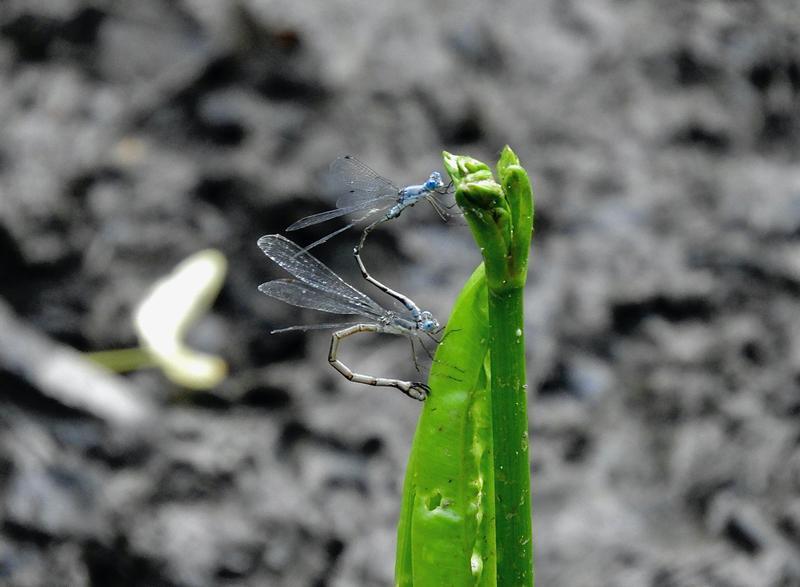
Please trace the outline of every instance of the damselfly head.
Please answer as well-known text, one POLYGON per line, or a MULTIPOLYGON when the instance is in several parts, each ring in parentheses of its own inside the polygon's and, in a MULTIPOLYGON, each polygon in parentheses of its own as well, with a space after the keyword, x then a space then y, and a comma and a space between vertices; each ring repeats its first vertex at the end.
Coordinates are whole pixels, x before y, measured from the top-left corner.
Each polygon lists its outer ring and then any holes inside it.
POLYGON ((428 190, 433 190, 441 188, 444 186, 441 174, 435 171, 430 175, 428 180, 425 182, 424 187, 428 190))
POLYGON ((440 326, 438 322, 429 311, 422 311, 420 315, 419 325, 419 329, 425 332, 432 333, 438 331, 440 326))

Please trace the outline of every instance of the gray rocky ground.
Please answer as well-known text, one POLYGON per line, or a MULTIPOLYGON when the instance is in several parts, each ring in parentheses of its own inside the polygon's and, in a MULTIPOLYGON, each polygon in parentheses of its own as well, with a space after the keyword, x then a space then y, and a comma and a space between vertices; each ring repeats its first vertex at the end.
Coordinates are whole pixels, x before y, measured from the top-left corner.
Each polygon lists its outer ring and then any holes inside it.
MULTIPOLYGON (((230 276, 212 312, 193 335, 197 345, 227 357, 232 375, 215 392, 191 394, 173 387, 157 372, 141 372, 116 383, 155 407, 143 425, 125 427, 84 406, 66 405, 10 365, 8 347, 0 364, 0 584, 14 586, 383 586, 392 584, 394 533, 404 463, 420 406, 397 394, 347 384, 325 364, 326 334, 268 336, 269 329, 315 318, 259 296, 255 286, 280 274, 255 246, 256 239, 331 204, 320 192, 321 174, 333 157, 352 152, 401 183, 426 177, 444 149, 493 160, 505 142, 514 146, 533 178, 537 199, 536 229, 527 297, 537 584, 547 587, 800 587, 800 9, 795 0, 672 2, 635 0, 438 2, 142 0, 130 3, 83 0, 0 1, 0 292, 10 323, 83 351, 133 345, 130 311, 150 283, 191 252, 214 245, 230 258, 230 276)), ((366 257, 376 274, 443 316, 478 258, 464 225, 442 225, 432 212, 419 206, 373 235, 366 257)), ((411 375, 405 342, 368 339, 352 344, 348 356, 366 372, 411 375)), ((335 270, 355 279, 350 234, 317 251, 335 270)), ((17 344, 9 325, 2 344, 17 344)), ((309 229, 306 243, 325 233, 309 229)))

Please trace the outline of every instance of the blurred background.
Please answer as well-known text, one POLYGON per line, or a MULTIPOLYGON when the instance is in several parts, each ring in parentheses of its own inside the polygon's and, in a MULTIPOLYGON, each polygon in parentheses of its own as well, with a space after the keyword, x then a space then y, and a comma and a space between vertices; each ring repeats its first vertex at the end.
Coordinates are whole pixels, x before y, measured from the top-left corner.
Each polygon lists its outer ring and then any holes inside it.
MULTIPOLYGON (((800 586, 800 8, 796 1, 508 0, 501 2, 213 0, 5 0, 0 3, 0 584, 14 586, 391 586, 395 531, 404 467, 420 406, 397 392, 349 384, 326 364, 328 333, 269 335, 270 329, 326 318, 265 298, 256 285, 284 275, 256 247, 256 239, 333 205, 321 189, 323 173, 335 157, 352 153, 400 185, 420 182, 441 165, 442 149, 494 162, 503 144, 510 143, 528 169, 536 192, 535 231, 526 299, 537 583, 545 587, 800 586), (193 345, 228 360, 230 375, 214 390, 189 393, 153 369, 116 377, 84 370, 81 352, 135 346, 132 310, 151 285, 188 255, 212 246, 228 256, 229 274, 212 310, 189 335, 193 345)), ((465 225, 442 222, 428 206, 417 206, 372 234, 364 259, 375 274, 445 320, 455 296, 479 259, 465 225)), ((344 360, 366 373, 413 378, 407 341, 366 336, 344 344, 344 360)), ((349 251, 358 233, 351 230, 314 252, 343 276, 361 285, 349 251)), ((289 235, 305 244, 345 224, 334 222, 289 235)))

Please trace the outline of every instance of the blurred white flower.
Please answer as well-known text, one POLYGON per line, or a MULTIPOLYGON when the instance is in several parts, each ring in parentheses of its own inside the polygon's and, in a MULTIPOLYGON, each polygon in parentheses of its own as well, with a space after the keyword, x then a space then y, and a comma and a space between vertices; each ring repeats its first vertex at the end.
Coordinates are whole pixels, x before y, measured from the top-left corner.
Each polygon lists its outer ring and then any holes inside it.
POLYGON ((219 250, 208 249, 196 253, 183 261, 168 275, 155 283, 149 293, 134 311, 134 323, 141 345, 152 357, 154 361, 175 384, 194 389, 209 389, 218 384, 227 374, 227 365, 222 358, 191 349, 183 342, 186 332, 192 323, 208 311, 223 284, 227 268, 227 260, 219 250))

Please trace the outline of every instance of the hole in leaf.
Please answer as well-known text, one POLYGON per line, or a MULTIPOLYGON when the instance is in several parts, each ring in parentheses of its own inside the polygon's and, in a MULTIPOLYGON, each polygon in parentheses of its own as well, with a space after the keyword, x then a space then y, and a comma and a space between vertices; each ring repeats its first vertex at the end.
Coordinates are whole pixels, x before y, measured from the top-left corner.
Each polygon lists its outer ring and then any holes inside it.
POLYGON ((441 504, 442 500, 442 496, 440 492, 436 492, 432 495, 426 499, 426 506, 429 511, 432 511, 438 508, 441 504))

